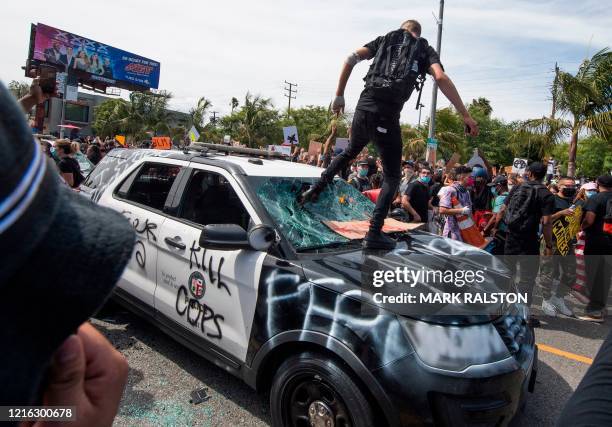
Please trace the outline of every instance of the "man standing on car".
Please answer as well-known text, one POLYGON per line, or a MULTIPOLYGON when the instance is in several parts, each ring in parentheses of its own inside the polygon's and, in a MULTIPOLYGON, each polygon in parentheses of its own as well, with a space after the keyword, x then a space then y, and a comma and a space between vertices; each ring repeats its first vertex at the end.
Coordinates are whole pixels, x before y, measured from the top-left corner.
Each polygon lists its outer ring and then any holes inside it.
POLYGON ((417 21, 409 20, 403 23, 399 29, 377 38, 349 55, 342 69, 332 109, 337 114, 341 113, 345 108, 344 91, 353 68, 357 63, 365 59, 374 59, 365 78, 366 83, 357 105, 352 124, 352 136, 349 146, 341 155, 337 156, 322 174, 320 180, 300 196, 300 203, 315 202, 326 186, 333 181, 334 176, 356 157, 366 144, 371 141, 375 143, 382 159, 384 170, 384 183, 370 222, 370 228, 364 240, 364 248, 391 250, 395 247, 395 241, 382 233, 382 226, 396 192, 401 176, 401 156, 402 144, 399 120, 401 110, 416 86, 418 77, 428 73, 432 75, 442 91, 462 116, 470 135, 474 136, 478 135, 478 126, 465 107, 454 85, 443 69, 438 55, 425 39, 420 38, 421 26, 417 21))

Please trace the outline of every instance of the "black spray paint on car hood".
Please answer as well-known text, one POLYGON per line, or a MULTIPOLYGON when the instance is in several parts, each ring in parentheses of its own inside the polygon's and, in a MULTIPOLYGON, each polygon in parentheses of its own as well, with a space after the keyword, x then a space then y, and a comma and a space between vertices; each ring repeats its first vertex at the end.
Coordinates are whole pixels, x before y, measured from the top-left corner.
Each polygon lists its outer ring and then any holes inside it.
POLYGON ((376 293, 387 295, 413 294, 419 299, 421 294, 431 294, 452 293, 457 294, 474 293, 499 295, 515 291, 510 276, 510 272, 501 259, 467 244, 424 232, 414 231, 404 237, 393 251, 378 251, 358 250, 342 252, 331 252, 303 255, 301 261, 305 276, 311 282, 332 288, 337 292, 343 293, 350 292, 354 295, 356 290, 362 300, 370 304, 378 305, 392 312, 410 317, 425 318, 435 316, 438 323, 456 323, 457 315, 461 317, 459 323, 481 323, 506 312, 509 304, 503 303, 459 304, 455 303, 395 304, 381 304, 374 301, 372 296, 376 293), (386 281, 381 287, 373 286, 376 272, 401 270, 405 267, 410 271, 438 271, 459 276, 461 271, 479 271, 484 280, 480 283, 463 284, 459 286, 455 283, 434 283, 422 279, 412 286, 394 281, 386 281), (437 316, 452 316, 445 319, 437 316))

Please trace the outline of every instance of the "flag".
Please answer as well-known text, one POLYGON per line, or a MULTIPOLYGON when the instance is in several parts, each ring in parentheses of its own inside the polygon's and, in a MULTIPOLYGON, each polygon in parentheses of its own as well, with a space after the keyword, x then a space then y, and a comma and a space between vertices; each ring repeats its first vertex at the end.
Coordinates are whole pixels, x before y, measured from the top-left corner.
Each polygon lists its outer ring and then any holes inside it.
POLYGON ((191 142, 195 142, 199 140, 200 135, 195 127, 196 126, 192 126, 188 133, 189 138, 191 142))

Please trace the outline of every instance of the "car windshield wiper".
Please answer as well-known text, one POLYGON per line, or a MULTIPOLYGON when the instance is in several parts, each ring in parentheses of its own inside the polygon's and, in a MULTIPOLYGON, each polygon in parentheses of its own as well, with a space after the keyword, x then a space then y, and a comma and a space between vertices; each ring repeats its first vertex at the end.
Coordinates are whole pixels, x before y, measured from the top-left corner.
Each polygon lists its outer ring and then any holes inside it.
POLYGON ((361 241, 363 239, 354 239, 349 241, 339 242, 335 242, 325 243, 298 248, 296 252, 304 252, 308 251, 321 249, 325 249, 329 248, 330 249, 342 247, 352 245, 361 241))

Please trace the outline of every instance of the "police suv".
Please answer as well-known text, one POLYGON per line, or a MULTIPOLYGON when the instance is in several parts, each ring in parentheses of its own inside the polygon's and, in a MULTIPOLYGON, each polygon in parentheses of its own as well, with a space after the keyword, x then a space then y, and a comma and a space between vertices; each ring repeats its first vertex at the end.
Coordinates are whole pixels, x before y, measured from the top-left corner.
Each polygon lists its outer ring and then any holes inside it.
MULTIPOLYGON (((485 291, 491 292, 511 280, 506 268, 493 257, 473 247, 420 231, 397 233, 398 245, 393 251, 363 251, 359 239, 350 239, 336 232, 330 225, 368 219, 375 205, 340 178, 327 188, 316 204, 298 205, 296 197, 319 177, 322 169, 283 160, 278 153, 209 144, 201 144, 184 150, 114 149, 100 162, 82 185, 82 193, 97 203, 120 211, 130 222, 138 236, 133 255, 115 291, 116 300, 149 319, 176 340, 258 390, 269 391, 272 420, 275 426, 484 425, 507 425, 533 389, 538 358, 532 329, 526 323, 526 310, 518 304, 502 303, 494 314, 468 304, 459 310, 448 304, 378 304, 380 289, 372 286, 381 271, 415 270, 481 271, 485 291)), ((389 293, 436 291, 429 283, 416 286, 390 286, 389 293)))

